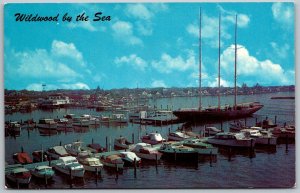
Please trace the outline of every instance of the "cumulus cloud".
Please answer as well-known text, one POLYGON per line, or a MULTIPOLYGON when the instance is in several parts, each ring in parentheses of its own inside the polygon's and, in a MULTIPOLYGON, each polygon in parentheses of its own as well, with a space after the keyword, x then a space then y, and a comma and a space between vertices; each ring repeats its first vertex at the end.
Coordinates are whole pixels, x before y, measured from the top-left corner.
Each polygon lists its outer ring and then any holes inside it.
POLYGON ((115 58, 114 62, 118 65, 120 66, 124 64, 130 65, 134 67, 133 68, 144 71, 145 70, 147 66, 147 62, 141 58, 134 54, 132 54, 128 56, 124 56, 115 58))
POLYGON ((52 42, 51 53, 52 55, 56 57, 65 57, 73 59, 78 64, 83 67, 87 66, 83 60, 83 58, 82 53, 78 51, 76 47, 73 43, 68 43, 70 44, 61 41, 55 40, 52 42))
POLYGON ((117 21, 112 25, 113 35, 115 38, 116 39, 130 45, 143 45, 143 44, 142 40, 133 34, 133 25, 129 22, 121 21, 117 21))
POLYGON ((145 6, 147 5, 141 4, 129 4, 126 6, 125 13, 129 16, 130 16, 140 19, 144 20, 148 20, 152 18, 153 17, 153 13, 145 6))
MULTIPOLYGON (((205 81, 207 85, 207 86, 212 87, 218 87, 218 79, 217 77, 215 78, 214 79, 205 81)), ((227 87, 234 85, 232 83, 221 78, 220 79, 220 86, 227 87)))
POLYGON ((158 71, 162 73, 170 73, 173 71, 181 71, 192 70, 198 67, 196 61, 195 54, 192 50, 188 50, 188 54, 187 54, 186 58, 184 58, 180 55, 175 57, 170 56, 169 54, 165 53, 162 54, 160 60, 156 61, 155 60, 151 62, 152 67, 156 69, 158 71))
POLYGON ((152 82, 151 87, 155 88, 158 87, 162 87, 166 88, 167 86, 163 80, 156 80, 152 82))
MULTIPOLYGON (((281 85, 294 84, 295 77, 290 75, 293 71, 286 71, 282 68, 280 64, 276 64, 272 62, 272 61, 268 59, 261 61, 254 57, 250 55, 249 51, 242 45, 237 45, 238 48, 237 53, 237 70, 238 76, 245 77, 254 81, 253 83, 257 82, 261 83, 265 85, 281 85)), ((232 75, 234 72, 234 45, 231 46, 224 50, 221 56, 221 66, 223 71, 228 75, 232 75)))
MULTIPOLYGON (((79 89, 88 90, 90 89, 88 85, 84 83, 80 82, 76 82, 78 83, 70 84, 58 84, 60 85, 48 84, 46 86, 46 90, 50 90, 65 89, 70 89, 75 90, 79 89)), ((28 90, 41 91, 43 90, 42 83, 32 83, 34 84, 30 84, 25 88, 28 90)))
POLYGON ((289 3, 275 2, 277 3, 273 3, 272 8, 272 12, 274 19, 278 22, 282 24, 286 24, 290 25, 293 24, 294 20, 294 8, 293 3, 289 3))

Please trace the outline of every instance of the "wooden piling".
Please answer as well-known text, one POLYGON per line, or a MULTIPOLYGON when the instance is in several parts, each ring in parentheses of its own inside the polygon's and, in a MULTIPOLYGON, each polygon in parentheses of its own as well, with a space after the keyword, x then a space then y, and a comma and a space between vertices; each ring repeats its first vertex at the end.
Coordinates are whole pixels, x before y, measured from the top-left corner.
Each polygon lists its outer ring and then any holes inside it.
POLYGON ((256 117, 255 122, 257 125, 258 118, 257 119, 256 117))
POLYGON ((92 144, 94 144, 94 139, 92 137, 92 144))
POLYGON ((45 182, 46 188, 48 183, 46 174, 44 174, 44 175, 45 182))
POLYGON ((59 145, 62 146, 62 142, 60 141, 59 145))
POLYGON ((136 166, 137 168, 136 164, 137 166, 136 162, 136 158, 134 158, 134 178, 136 178, 136 166))
POLYGON ((247 125, 247 117, 246 119, 245 117, 244 122, 245 128, 247 125))
POLYGON ((286 151, 288 151, 288 135, 286 135, 285 139, 286 147, 286 151))
POLYGON ((176 150, 174 150, 174 160, 176 163, 177 157, 176 150))
POLYGON ((23 146, 21 146, 21 151, 23 154, 24 151, 23 146))
POLYGON ((108 137, 106 135, 106 150, 108 150, 108 137))
POLYGON ((212 167, 212 151, 210 151, 210 167, 212 167))
POLYGON ((277 115, 275 115, 275 124, 277 124, 277 115))
POLYGON ((221 130, 223 133, 223 121, 221 121, 221 130))
POLYGON ((156 167, 158 164, 158 156, 159 155, 155 154, 156 163, 156 167))
POLYGON ((132 133, 132 142, 134 145, 134 133, 132 133))

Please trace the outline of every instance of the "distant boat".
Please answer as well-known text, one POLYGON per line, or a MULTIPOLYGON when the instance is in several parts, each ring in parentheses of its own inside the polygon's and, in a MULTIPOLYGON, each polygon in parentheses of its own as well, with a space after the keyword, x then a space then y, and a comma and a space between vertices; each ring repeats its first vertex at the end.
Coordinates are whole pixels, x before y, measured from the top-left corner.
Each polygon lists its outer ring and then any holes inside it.
POLYGON ((103 165, 107 167, 114 168, 123 169, 124 165, 124 161, 122 159, 119 155, 102 155, 100 158, 101 163, 103 163, 103 165))
POLYGON ((79 141, 75 142, 72 142, 74 143, 64 145, 64 147, 69 154, 73 156, 86 156, 90 154, 91 152, 89 151, 85 148, 83 148, 83 142, 79 141))
POLYGON ((162 138, 161 134, 157 133, 152 133, 148 134, 144 136, 141 137, 142 142, 147 143, 153 145, 161 143, 165 141, 167 141, 163 138, 162 138))
POLYGON ((169 133, 168 137, 168 141, 180 141, 190 138, 190 136, 185 134, 186 133, 179 132, 181 131, 175 131, 177 132, 173 132, 169 133))
POLYGON ((271 97, 271 99, 295 99, 295 97, 293 96, 281 96, 277 97, 271 97))
POLYGON ((217 155, 218 151, 218 149, 210 144, 208 144, 204 142, 200 139, 187 139, 182 142, 183 145, 194 148, 194 149, 198 154, 205 155, 217 155))
POLYGON ((220 25, 221 17, 219 17, 219 65, 218 88, 219 86, 218 93, 218 107, 202 108, 202 104, 201 77, 201 37, 201 9, 200 12, 200 19, 199 42, 199 92, 200 96, 199 101, 199 108, 192 108, 180 109, 173 111, 173 114, 183 121, 194 122, 216 121, 225 120, 236 119, 250 116, 254 113, 261 109, 264 106, 258 102, 254 102, 237 104, 237 88, 236 84, 237 60, 237 45, 236 41, 237 23, 237 16, 236 14, 235 37, 235 76, 234 80, 235 84, 234 105, 232 107, 226 106, 221 107, 220 102, 220 25))
POLYGON ((46 152, 46 154, 52 158, 53 159, 60 159, 58 158, 63 157, 70 156, 70 155, 63 146, 55 146, 51 148, 49 148, 46 152))
POLYGON ((221 130, 216 128, 217 127, 206 127, 204 132, 206 136, 207 135, 210 136, 210 135, 214 135, 221 132, 221 130))
POLYGON ((33 161, 35 162, 39 162, 48 161, 48 158, 46 154, 43 150, 35 150, 37 151, 33 151, 32 155, 33 157, 33 161))
POLYGON ((102 147, 100 144, 96 143, 91 143, 93 144, 88 144, 87 147, 89 149, 93 152, 96 153, 100 153, 108 151, 105 149, 107 148, 102 147))
POLYGON ((246 133, 244 134, 251 138, 254 138, 256 142, 255 143, 255 144, 266 145, 276 145, 277 143, 277 137, 274 136, 269 133, 261 133, 259 130, 251 128, 249 129, 242 129, 241 132, 246 133))
POLYGON ((56 130, 57 128, 57 123, 53 120, 55 119, 40 119, 37 125, 37 127, 43 129, 56 130))
POLYGON ((193 158, 197 158, 197 153, 194 148, 180 144, 170 143, 172 142, 165 142, 167 143, 163 143, 159 150, 159 152, 163 153, 163 157, 164 159, 183 160, 190 160, 193 158))
POLYGON ((133 143, 129 142, 126 138, 121 136, 121 137, 115 139, 114 142, 114 149, 119 150, 125 149, 129 149, 130 147, 130 145, 131 147, 133 143))

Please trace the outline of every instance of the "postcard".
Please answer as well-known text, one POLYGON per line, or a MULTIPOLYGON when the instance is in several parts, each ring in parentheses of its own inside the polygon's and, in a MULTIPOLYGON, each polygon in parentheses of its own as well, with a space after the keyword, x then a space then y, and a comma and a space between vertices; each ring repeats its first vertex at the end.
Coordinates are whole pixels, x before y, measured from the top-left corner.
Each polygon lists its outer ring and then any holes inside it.
POLYGON ((294 3, 288 2, 130 2, 99 2, 95 3, 5 3, 4 8, 4 41, 5 165, 5 188, 10 189, 177 189, 230 188, 295 188, 296 177, 295 112, 295 20, 294 3))

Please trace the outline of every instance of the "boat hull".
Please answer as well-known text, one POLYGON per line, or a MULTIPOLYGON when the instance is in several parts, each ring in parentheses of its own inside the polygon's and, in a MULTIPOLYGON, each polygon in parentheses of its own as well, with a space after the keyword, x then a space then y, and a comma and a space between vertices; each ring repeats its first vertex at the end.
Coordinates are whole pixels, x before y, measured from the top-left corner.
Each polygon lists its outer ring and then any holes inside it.
POLYGON ((233 147, 244 147, 251 148, 255 146, 255 141, 254 139, 248 140, 223 140, 211 138, 208 138, 207 142, 213 144, 213 145, 217 145, 233 147))
POLYGON ((6 176, 7 178, 8 179, 12 182, 21 184, 25 184, 26 185, 30 183, 31 179, 31 177, 25 178, 15 178, 14 176, 8 175, 6 176))
POLYGON ((155 159, 159 160, 161 159, 162 153, 148 154, 141 153, 137 152, 134 152, 137 156, 143 159, 152 160, 157 160, 155 159))
POLYGON ((72 170, 70 171, 69 169, 61 167, 60 165, 55 165, 54 168, 58 171, 67 175, 72 175, 72 177, 75 177, 82 178, 84 175, 85 170, 84 169, 76 170, 72 170))
POLYGON ((261 109, 264 105, 258 105, 244 109, 236 110, 222 110, 220 111, 216 109, 214 110, 195 110, 197 109, 191 110, 181 110, 173 111, 173 114, 183 121, 196 122, 216 121, 221 120, 225 120, 236 119, 250 116, 254 113, 261 109))

